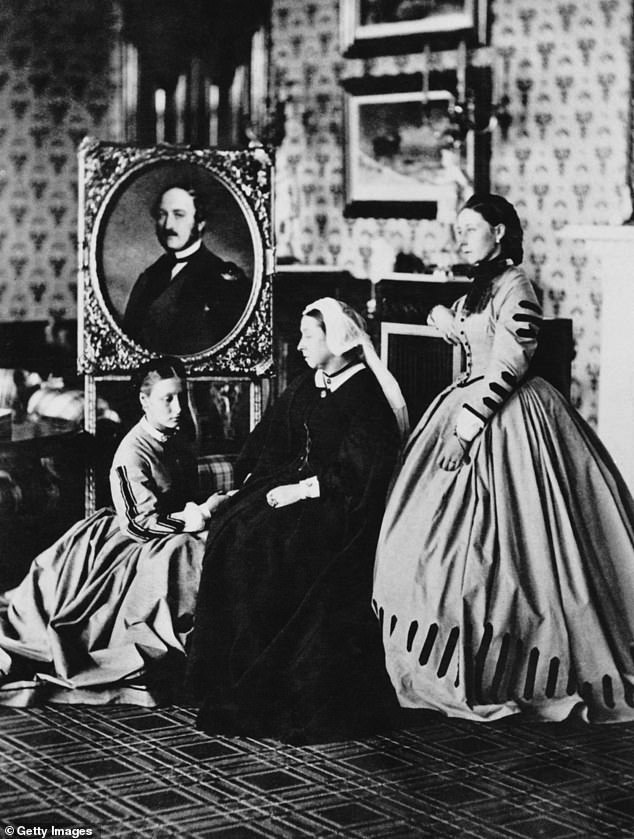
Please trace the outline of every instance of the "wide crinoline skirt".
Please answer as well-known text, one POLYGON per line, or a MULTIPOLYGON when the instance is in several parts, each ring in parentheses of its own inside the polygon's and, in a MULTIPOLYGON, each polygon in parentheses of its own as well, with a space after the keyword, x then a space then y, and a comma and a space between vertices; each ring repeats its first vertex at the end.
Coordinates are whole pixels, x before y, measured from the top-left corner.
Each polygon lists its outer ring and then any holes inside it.
POLYGON ((469 462, 453 473, 439 469, 436 464, 443 438, 452 432, 457 408, 465 401, 463 388, 444 392, 429 409, 410 439, 403 466, 391 494, 378 546, 373 605, 382 623, 387 669, 403 708, 427 708, 470 719, 493 719, 524 710, 544 719, 561 720, 574 713, 594 723, 634 719, 634 504, 613 462, 592 430, 545 380, 535 378, 521 386, 472 445, 469 462))
POLYGON ((0 670, 6 674, 0 686, 0 703, 19 706, 43 702, 90 703, 126 702, 149 706, 169 700, 175 686, 182 682, 187 640, 191 630, 206 538, 200 534, 177 534, 137 543, 120 529, 116 516, 104 508, 74 526, 52 546, 35 559, 21 585, 4 595, 0 608, 0 670))

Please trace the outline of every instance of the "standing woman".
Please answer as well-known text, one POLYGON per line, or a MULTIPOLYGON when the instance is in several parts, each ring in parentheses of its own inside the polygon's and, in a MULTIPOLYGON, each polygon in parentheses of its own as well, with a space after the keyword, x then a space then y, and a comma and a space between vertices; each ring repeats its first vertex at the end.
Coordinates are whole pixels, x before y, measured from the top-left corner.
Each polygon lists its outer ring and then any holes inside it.
POLYGON ((128 433, 117 448, 109 475, 115 511, 103 509, 75 525, 51 547, 35 559, 21 585, 5 594, 0 615, 0 704, 26 705, 38 699, 61 702, 128 702, 152 705, 164 697, 163 690, 183 667, 187 637, 191 629, 204 549, 207 520, 224 498, 215 494, 201 504, 195 503, 197 478, 194 456, 180 428, 185 396, 185 371, 179 359, 161 358, 144 363, 135 377, 135 387, 144 416, 128 433))
POLYGON ((545 720, 561 720, 574 713, 591 722, 634 720, 634 504, 616 468, 595 434, 557 391, 541 378, 525 378, 540 334, 541 307, 522 268, 522 229, 514 207, 499 195, 475 195, 458 215, 457 234, 465 258, 474 266, 471 291, 450 309, 435 307, 429 316, 447 341, 463 345, 467 370, 431 404, 410 438, 386 512, 379 541, 375 572, 374 607, 382 622, 387 667, 400 704, 406 708, 426 708, 473 720, 492 720, 523 710, 545 720))
POLYGON ((197 726, 207 732, 274 738, 297 743, 325 741, 363 734, 385 725, 396 706, 383 666, 380 638, 370 606, 374 553, 388 486, 399 448, 398 418, 405 427, 404 403, 397 384, 375 354, 359 314, 333 298, 324 298, 307 307, 302 318, 299 348, 311 370, 293 381, 248 438, 237 472, 247 476, 242 486, 210 524, 190 657, 191 684, 202 703, 197 726))

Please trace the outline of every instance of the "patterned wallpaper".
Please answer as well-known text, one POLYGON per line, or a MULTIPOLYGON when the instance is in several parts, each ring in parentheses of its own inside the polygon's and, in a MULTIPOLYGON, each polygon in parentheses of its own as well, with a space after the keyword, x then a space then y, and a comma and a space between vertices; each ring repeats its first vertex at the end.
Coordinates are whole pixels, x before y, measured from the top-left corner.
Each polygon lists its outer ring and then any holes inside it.
POLYGON ((629 58, 632 5, 630 0, 577 0, 573 2, 498 0, 494 40, 497 76, 512 98, 514 119, 506 144, 497 139, 493 150, 492 185, 515 202, 525 225, 527 249, 526 268, 544 289, 546 309, 550 315, 573 318, 577 355, 573 368, 573 398, 584 416, 597 425, 597 389, 600 366, 601 274, 597 258, 590 255, 583 243, 558 238, 558 232, 566 224, 619 224, 631 216, 632 207, 627 182, 627 132, 630 73, 629 58))
MULTIPOLYGON (((526 226, 526 269, 543 288, 547 315, 573 318, 577 353, 573 368, 573 399, 585 417, 595 424, 600 355, 599 324, 601 301, 599 266, 581 242, 561 241, 557 232, 567 223, 594 224, 619 223, 630 215, 630 197, 626 187, 627 129, 631 0, 496 0, 493 4, 492 46, 471 55, 475 63, 493 63, 496 100, 506 92, 510 98, 511 127, 505 140, 498 129, 493 135, 491 186, 514 201, 526 226)), ((279 254, 311 263, 342 266, 359 276, 379 277, 398 250, 409 251, 431 263, 453 252, 451 225, 437 221, 344 219, 343 137, 343 96, 339 81, 350 76, 410 73, 422 69, 422 56, 401 56, 362 61, 342 59, 339 44, 338 0, 273 0, 274 83, 278 96, 287 99, 287 134, 278 156, 277 214, 279 254)), ((432 69, 455 66, 455 52, 432 55, 432 69)))
MULTIPOLYGON (((513 120, 506 140, 498 131, 493 135, 492 186, 515 201, 526 226, 526 267, 543 288, 548 314, 574 318, 577 352, 573 372, 573 397, 585 417, 596 423, 596 393, 600 362, 599 322, 601 305, 599 265, 581 242, 560 241, 557 234, 565 223, 619 223, 631 213, 626 177, 631 0, 493 0, 492 46, 472 54, 475 63, 493 63, 497 97, 508 92, 513 120)), ((76 316, 76 146, 84 134, 110 140, 119 138, 118 103, 117 23, 113 0, 4 0, 0 5, 0 320, 76 316)), ((279 255, 350 269, 357 276, 381 277, 398 251, 410 252, 432 263, 453 253, 451 226, 444 222, 395 219, 344 219, 342 78, 409 73, 422 69, 421 55, 345 61, 339 47, 339 0, 273 0, 273 87, 286 101, 286 135, 278 156, 277 207, 279 255)), ((453 67, 454 52, 432 55, 431 68, 453 67)))
POLYGON ((49 317, 76 318, 77 144, 86 133, 104 139, 117 137, 111 104, 115 99, 117 71, 113 61, 117 21, 108 0, 4 0, 0 5, 0 320, 43 320, 49 317))

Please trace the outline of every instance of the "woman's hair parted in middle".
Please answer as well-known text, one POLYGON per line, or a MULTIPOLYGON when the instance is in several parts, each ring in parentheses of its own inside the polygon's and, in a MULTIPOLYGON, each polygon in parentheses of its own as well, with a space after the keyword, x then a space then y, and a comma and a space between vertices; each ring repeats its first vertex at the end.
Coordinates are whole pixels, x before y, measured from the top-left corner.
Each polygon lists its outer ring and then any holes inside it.
POLYGON ((179 358, 168 356, 154 358, 140 365, 133 375, 131 381, 134 392, 138 395, 141 393, 150 394, 154 383, 159 380, 177 378, 184 382, 186 379, 186 371, 183 363, 179 358))
POLYGON ((470 209, 478 213, 492 227, 502 223, 505 227, 505 233, 500 242, 501 256, 505 258, 510 258, 515 265, 519 265, 523 258, 523 232, 520 219, 513 205, 500 195, 489 193, 476 193, 470 197, 460 210, 470 209))

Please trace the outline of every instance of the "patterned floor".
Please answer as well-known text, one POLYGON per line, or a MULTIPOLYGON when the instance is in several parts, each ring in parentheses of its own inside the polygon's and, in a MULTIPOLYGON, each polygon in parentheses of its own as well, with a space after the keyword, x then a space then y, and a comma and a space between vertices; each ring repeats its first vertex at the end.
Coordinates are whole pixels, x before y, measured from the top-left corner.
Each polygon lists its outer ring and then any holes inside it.
MULTIPOLYGON (((145 837, 155 839, 250 839, 254 837, 390 837, 399 837, 555 839, 634 836, 634 726, 540 725, 519 719, 485 726, 433 716, 405 730, 363 741, 308 747, 285 747, 274 742, 205 737, 193 728, 194 711, 182 707, 149 710, 132 707, 53 707, 0 711, 0 835, 52 837, 51 825, 90 829, 94 837, 145 837), (48 832, 26 832, 25 827, 49 828, 48 832)), ((58 830, 57 835, 80 835, 78 831, 58 830)))

